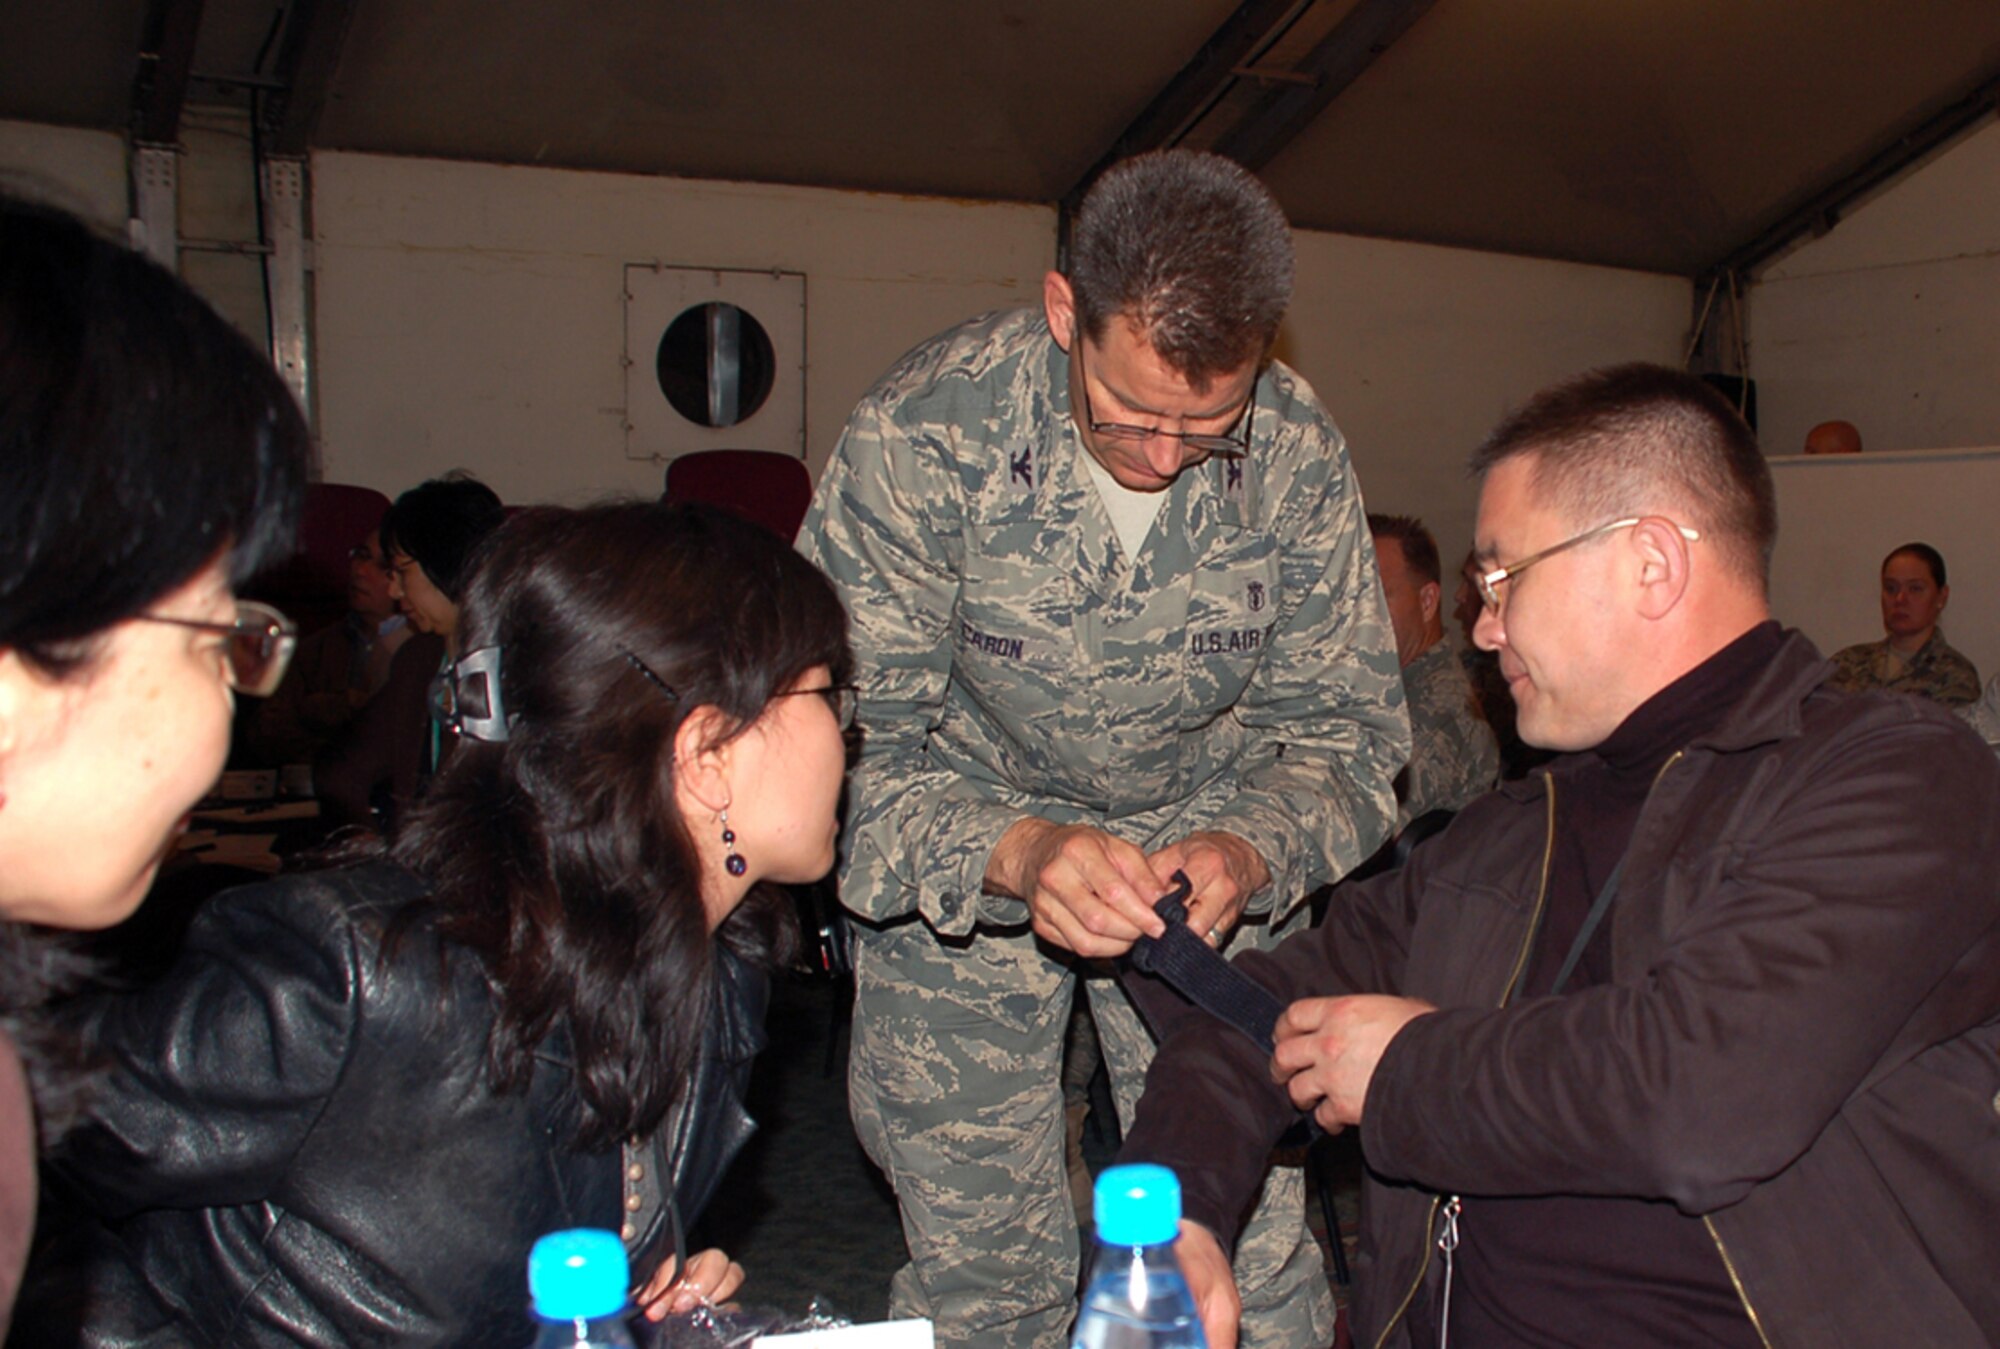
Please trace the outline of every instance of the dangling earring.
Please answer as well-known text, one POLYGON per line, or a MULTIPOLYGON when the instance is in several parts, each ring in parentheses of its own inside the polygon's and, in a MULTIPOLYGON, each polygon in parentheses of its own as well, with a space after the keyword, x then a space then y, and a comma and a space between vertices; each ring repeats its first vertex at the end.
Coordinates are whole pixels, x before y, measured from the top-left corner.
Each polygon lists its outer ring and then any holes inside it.
POLYGON ((737 834, 729 827, 727 811, 723 809, 718 816, 722 827, 721 840, 724 846, 729 849, 725 859, 725 868, 730 875, 740 877, 747 872, 747 862, 733 847, 737 834))

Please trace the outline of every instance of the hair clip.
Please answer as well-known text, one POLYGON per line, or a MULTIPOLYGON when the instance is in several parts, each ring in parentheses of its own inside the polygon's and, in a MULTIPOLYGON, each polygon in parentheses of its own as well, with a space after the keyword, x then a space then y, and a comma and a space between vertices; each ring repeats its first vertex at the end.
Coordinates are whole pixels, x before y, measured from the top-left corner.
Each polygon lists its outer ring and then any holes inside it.
POLYGON ((676 690, 666 683, 635 654, 620 647, 619 654, 643 677, 652 684, 669 699, 677 701, 679 696, 676 690))
POLYGON ((489 743, 505 743, 519 717, 505 710, 501 692, 501 647, 490 646, 467 653, 448 665, 442 684, 446 699, 444 719, 459 735, 489 743))

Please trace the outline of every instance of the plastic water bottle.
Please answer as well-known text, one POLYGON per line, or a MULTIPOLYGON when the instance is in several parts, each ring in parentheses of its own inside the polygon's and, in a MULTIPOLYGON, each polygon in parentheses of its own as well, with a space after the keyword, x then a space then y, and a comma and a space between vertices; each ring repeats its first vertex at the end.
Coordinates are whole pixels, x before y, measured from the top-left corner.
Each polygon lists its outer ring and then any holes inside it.
POLYGON ((1206 1349, 1205 1336, 1172 1244, 1179 1234, 1181 1190, 1173 1171, 1153 1164, 1110 1167, 1097 1178, 1094 1194, 1096 1248, 1072 1339, 1072 1349, 1206 1349))
POLYGON ((528 1260, 528 1279, 534 1314, 540 1325, 532 1349, 635 1349, 635 1341, 625 1321, 630 1268, 622 1242, 615 1232, 593 1229, 572 1229, 549 1234, 536 1241, 528 1260))

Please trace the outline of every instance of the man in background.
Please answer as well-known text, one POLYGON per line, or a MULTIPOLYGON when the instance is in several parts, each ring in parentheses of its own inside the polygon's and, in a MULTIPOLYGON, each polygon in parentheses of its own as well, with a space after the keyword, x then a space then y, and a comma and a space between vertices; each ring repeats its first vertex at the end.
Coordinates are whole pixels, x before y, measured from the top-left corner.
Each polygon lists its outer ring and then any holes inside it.
POLYGON ((1860 432, 1852 423, 1838 419, 1817 424, 1807 433, 1802 452, 1809 455, 1858 454, 1863 448, 1860 432))
MULTIPOLYGON (((857 1133, 896 1189, 912 1260, 892 1282, 891 1314, 928 1317, 954 1349, 1061 1349, 1075 1310, 1080 1246, 1063 1164, 1062 1040, 1079 987, 1088 999, 1122 1114, 1136 1098, 1152 1041, 1112 980, 1084 975, 1165 925, 1151 908, 1180 870, 1192 881, 1188 925, 1216 945, 1264 946, 1301 913, 1304 896, 1374 852, 1394 818, 1390 780, 1409 750, 1396 663, 1344 440, 1303 380, 1268 355, 1293 282, 1290 229, 1266 189, 1222 157, 1172 150, 1122 162, 1094 184, 1076 219, 1068 271, 1047 275, 1040 307, 978 318, 911 351, 859 404, 823 476, 799 545, 840 587, 852 618, 864 748, 851 784, 840 898, 856 915, 856 1003, 849 1087, 857 1133)), ((1272 1176, 1237 1252, 1246 1338, 1260 1345, 1321 1349, 1333 1338, 1332 1309, 1295 1168, 1272 1176)))
POLYGON ((1475 710, 1496 737, 1501 778, 1516 779, 1549 760, 1550 754, 1522 742, 1516 724, 1516 708, 1495 652, 1480 649, 1474 640, 1474 630, 1482 608, 1477 581, 1483 566, 1470 550, 1460 565, 1455 593, 1454 617, 1465 643, 1457 651, 1459 662, 1473 691, 1475 710))
POLYGON ((1435 540, 1419 519, 1411 516, 1370 513, 1367 517, 1396 643, 1412 736, 1411 760, 1396 779, 1399 831, 1412 820, 1435 811, 1454 811, 1493 786, 1499 772, 1499 747, 1493 731, 1478 712, 1474 690, 1458 655, 1444 639, 1440 558, 1435 540))
POLYGON ((393 656, 411 634, 390 593, 390 573, 380 547, 379 530, 373 529, 350 551, 347 595, 349 608, 342 620, 302 638, 283 682, 270 698, 257 701, 249 729, 249 761, 272 766, 311 762, 386 682, 393 656))

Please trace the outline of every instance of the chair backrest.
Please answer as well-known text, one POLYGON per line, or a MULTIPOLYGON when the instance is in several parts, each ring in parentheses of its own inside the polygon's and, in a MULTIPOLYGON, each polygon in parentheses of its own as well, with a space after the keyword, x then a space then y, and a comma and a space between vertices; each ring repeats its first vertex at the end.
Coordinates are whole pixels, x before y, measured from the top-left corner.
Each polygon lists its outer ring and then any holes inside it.
POLYGON ((803 460, 772 451, 724 449, 692 452, 669 461, 665 474, 664 499, 671 502, 698 502, 718 506, 770 530, 789 543, 793 540, 810 502, 813 482, 803 460))

